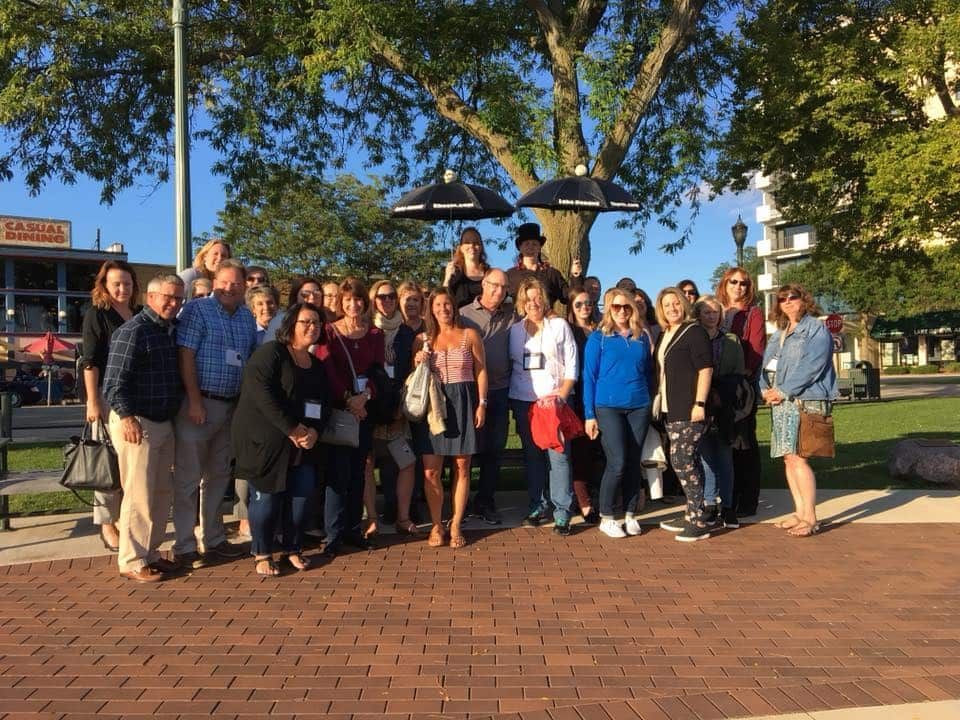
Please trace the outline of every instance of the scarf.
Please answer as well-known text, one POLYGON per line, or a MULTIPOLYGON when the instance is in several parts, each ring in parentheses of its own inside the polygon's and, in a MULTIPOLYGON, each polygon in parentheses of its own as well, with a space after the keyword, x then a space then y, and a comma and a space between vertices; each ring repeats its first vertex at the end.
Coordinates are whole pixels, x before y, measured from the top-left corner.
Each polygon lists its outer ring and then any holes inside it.
POLYGON ((375 326, 383 331, 384 337, 385 362, 390 365, 394 365, 396 360, 394 346, 394 341, 400 326, 403 324, 403 315, 397 310, 392 318, 387 318, 380 313, 374 313, 373 321, 375 326))

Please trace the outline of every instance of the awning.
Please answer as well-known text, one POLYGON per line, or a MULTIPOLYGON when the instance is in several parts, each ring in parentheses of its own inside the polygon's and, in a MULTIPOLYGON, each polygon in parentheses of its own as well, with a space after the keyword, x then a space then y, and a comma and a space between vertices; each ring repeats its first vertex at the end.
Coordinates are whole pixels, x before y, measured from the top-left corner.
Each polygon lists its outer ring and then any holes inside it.
POLYGON ((960 334, 960 310, 930 311, 929 312, 897 319, 878 317, 870 331, 870 337, 879 340, 897 340, 903 337, 919 335, 951 336, 960 334))

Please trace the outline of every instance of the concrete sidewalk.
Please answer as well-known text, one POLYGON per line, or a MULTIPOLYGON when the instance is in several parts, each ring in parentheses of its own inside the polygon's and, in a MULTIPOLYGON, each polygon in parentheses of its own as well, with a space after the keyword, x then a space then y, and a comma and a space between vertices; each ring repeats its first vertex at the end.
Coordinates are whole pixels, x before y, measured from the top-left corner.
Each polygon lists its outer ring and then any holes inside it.
POLYGON ((759 716, 743 720, 957 720, 960 716, 960 701, 956 700, 886 706, 790 713, 785 715, 773 715, 759 716))
MULTIPOLYGON (((849 523, 894 524, 927 523, 960 523, 960 491, 876 490, 822 490, 818 495, 818 514, 824 524, 849 523)), ((27 563, 48 560, 91 557, 108 554, 89 512, 11 519, 12 530, 0 533, 0 565, 27 563)), ((743 524, 775 522, 792 512, 792 502, 788 490, 762 490, 759 512, 755 517, 746 519, 743 524)), ((497 495, 504 522, 501 529, 519 527, 526 508, 526 494, 522 492, 507 492, 497 495)), ((668 506, 658 502, 649 503, 640 520, 643 524, 656 526, 662 518, 680 511, 682 504, 668 506)), ((464 527, 469 530, 488 530, 493 528, 472 517, 464 527)), ((163 550, 168 550, 173 539, 171 524, 163 550)), ((385 535, 392 535, 393 527, 387 526, 380 531, 385 535)))

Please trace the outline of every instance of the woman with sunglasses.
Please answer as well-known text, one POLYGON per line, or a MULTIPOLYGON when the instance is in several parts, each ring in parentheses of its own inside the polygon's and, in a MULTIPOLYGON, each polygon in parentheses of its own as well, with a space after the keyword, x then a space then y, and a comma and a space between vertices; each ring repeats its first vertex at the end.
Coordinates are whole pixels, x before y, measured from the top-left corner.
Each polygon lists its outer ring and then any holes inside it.
POLYGON ((795 505, 795 513, 777 525, 791 536, 805 537, 815 534, 819 528, 816 513, 816 478, 806 459, 797 453, 797 443, 801 412, 831 416, 833 401, 838 395, 837 379, 832 360, 832 338, 825 325, 817 318, 819 312, 810 292, 798 284, 788 284, 778 288, 776 304, 769 317, 778 327, 766 349, 760 381, 761 393, 764 401, 772 406, 771 457, 783 457, 787 482, 795 505))
MULTIPOLYGON (((766 331, 763 315, 755 300, 755 287, 747 271, 739 266, 727 270, 720 279, 715 294, 722 306, 724 314, 722 323, 723 331, 734 333, 740 340, 743 350, 746 376, 757 386, 766 344, 766 331)), ((759 498, 759 485, 761 470, 759 446, 756 435, 756 409, 737 424, 737 435, 733 444, 734 479, 733 504, 737 516, 746 517, 756 514, 759 498)))
MULTIPOLYGON (((593 480, 602 473, 603 455, 599 440, 583 435, 571 441, 572 485, 585 524, 595 524, 599 522, 599 516, 594 501, 595 489, 593 480)), ((588 290, 584 289, 574 289, 569 293, 567 319, 572 331, 577 347, 578 358, 583 358, 588 336, 596 329, 598 324, 595 320, 596 306, 588 290)), ((583 369, 581 364, 575 389, 568 399, 568 403, 581 419, 585 420, 584 413, 583 369)))
POLYGON ((457 308, 467 305, 482 293, 482 279, 490 267, 488 263, 481 235, 476 227, 467 227, 461 233, 459 245, 455 250, 452 259, 446 266, 443 285, 449 289, 457 308))
POLYGON ((643 330, 637 305, 629 292, 614 288, 605 293, 603 316, 598 329, 587 340, 583 361, 585 424, 585 432, 592 439, 600 438, 607 461, 600 487, 600 531, 614 539, 640 535, 641 527, 635 516, 639 505, 640 493, 639 476, 642 448, 650 420, 650 395, 649 391, 652 348, 649 338, 643 330), (622 490, 625 519, 623 526, 614 519, 614 504, 618 488, 622 490))
MULTIPOLYGON (((367 462, 365 485, 365 506, 374 508, 375 485, 373 476, 374 466, 379 467, 381 490, 384 496, 383 523, 394 524, 399 534, 418 534, 417 526, 410 520, 409 513, 414 480, 414 462, 400 469, 389 446, 407 446, 408 425, 398 408, 397 417, 390 425, 376 425, 373 434, 373 451, 367 462)), ((404 315, 399 311, 398 293, 391 281, 381 280, 374 283, 370 291, 373 324, 384 333, 385 370, 398 395, 411 369, 415 333, 404 321, 404 315)), ((410 451, 411 461, 414 454, 410 451)))

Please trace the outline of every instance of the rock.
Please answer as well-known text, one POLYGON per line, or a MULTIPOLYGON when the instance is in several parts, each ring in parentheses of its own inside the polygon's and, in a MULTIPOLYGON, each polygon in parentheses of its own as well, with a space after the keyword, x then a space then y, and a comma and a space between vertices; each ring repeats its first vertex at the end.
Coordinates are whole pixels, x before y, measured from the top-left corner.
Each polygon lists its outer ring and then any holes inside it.
POLYGON ((949 486, 960 489, 960 446, 947 440, 925 439, 907 439, 897 443, 891 452, 888 462, 889 474, 895 478, 909 478, 918 479, 933 484, 949 486))

